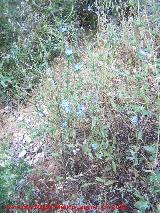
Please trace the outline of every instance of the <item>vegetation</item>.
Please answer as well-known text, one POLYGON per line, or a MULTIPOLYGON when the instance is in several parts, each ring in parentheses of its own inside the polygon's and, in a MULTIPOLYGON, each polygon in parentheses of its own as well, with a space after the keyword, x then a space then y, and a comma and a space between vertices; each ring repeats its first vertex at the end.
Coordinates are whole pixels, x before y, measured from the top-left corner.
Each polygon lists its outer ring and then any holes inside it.
MULTIPOLYGON (((160 54, 160 35, 159 20, 160 6, 157 0, 141 1, 130 0, 126 1, 85 1, 67 0, 47 1, 43 0, 13 1, 8 0, 0 2, 2 13, 0 20, 2 27, 2 33, 0 38, 1 56, 0 85, 0 99, 5 105, 9 102, 19 104, 30 102, 35 113, 34 118, 36 123, 34 127, 23 120, 22 125, 28 132, 30 139, 29 144, 41 141, 41 148, 30 150, 26 147, 19 153, 14 153, 10 137, 2 139, 0 154, 0 184, 1 190, 0 194, 1 206, 12 204, 18 205, 51 204, 89 205, 120 204, 125 203, 129 209, 125 212, 151 212, 155 213, 160 211, 159 195, 160 191, 159 154, 159 82, 160 54), (32 162, 32 152, 36 153, 32 162), (40 161, 38 156, 44 156, 40 161)), ((113 212, 121 212, 119 209, 113 212)))

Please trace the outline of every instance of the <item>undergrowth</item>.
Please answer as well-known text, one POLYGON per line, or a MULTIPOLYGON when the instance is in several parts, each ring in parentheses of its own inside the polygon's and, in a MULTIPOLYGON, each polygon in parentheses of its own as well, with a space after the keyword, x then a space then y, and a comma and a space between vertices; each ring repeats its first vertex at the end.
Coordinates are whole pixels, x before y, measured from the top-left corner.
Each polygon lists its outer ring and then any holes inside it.
MULTIPOLYGON (((135 16, 128 16, 127 20, 121 16, 120 24, 112 20, 106 23, 106 15, 98 12, 96 33, 91 34, 77 28, 73 23, 67 24, 56 21, 58 31, 51 26, 48 21, 38 26, 36 31, 29 41, 30 47, 25 49, 25 57, 32 52, 29 63, 24 56, 22 61, 18 57, 19 51, 15 57, 17 67, 22 71, 20 63, 31 64, 32 71, 30 75, 25 68, 25 75, 21 78, 30 84, 31 91, 35 82, 34 75, 41 75, 38 89, 33 90, 36 95, 31 100, 41 124, 38 128, 31 128, 25 124, 33 140, 42 140, 46 148, 40 150, 47 158, 33 166, 31 173, 27 177, 27 184, 32 187, 32 198, 27 196, 28 191, 22 186, 19 193, 20 197, 15 196, 15 199, 10 199, 11 203, 16 202, 20 205, 26 203, 31 204, 56 204, 83 205, 125 204, 127 208, 126 212, 159 212, 160 208, 159 197, 160 188, 159 157, 159 78, 158 74, 160 65, 159 54, 159 16, 160 8, 157 2, 149 1, 140 8, 140 2, 137 1, 135 16), (56 48, 57 55, 52 58, 53 48, 56 48), (27 200, 22 200, 25 195, 27 200), (53 59, 48 61, 48 57, 53 59)), ((119 209, 113 212, 121 212, 119 209)), ((102 212, 98 210, 94 212, 102 212)))

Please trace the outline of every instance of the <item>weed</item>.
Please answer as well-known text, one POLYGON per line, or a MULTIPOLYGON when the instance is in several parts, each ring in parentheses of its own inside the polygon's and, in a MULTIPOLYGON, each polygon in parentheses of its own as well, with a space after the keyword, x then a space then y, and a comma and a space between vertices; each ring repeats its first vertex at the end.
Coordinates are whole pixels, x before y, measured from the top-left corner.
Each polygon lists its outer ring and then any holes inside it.
MULTIPOLYGON (((42 140, 45 146, 41 149, 47 156, 45 162, 36 162, 35 167, 39 164, 39 170, 33 170, 29 180, 34 186, 35 197, 30 200, 31 204, 36 200, 39 204, 47 202, 51 204, 55 203, 55 193, 57 202, 65 204, 82 203, 86 205, 101 205, 109 203, 113 205, 126 204, 129 212, 159 212, 159 173, 158 169, 159 165, 159 90, 158 77, 159 59, 156 54, 159 29, 158 24, 159 19, 156 7, 156 0, 152 6, 152 1, 142 2, 129 1, 136 11, 134 18, 130 16, 126 19, 123 13, 127 12, 121 5, 115 6, 114 1, 110 1, 115 13, 120 14, 121 24, 117 25, 115 21, 107 22, 103 13, 106 6, 103 1, 102 8, 98 5, 85 1, 76 8, 70 6, 71 1, 68 1, 67 6, 63 7, 63 1, 59 1, 60 10, 56 11, 60 16, 53 16, 52 12, 54 4, 43 1, 38 2, 32 5, 37 14, 42 14, 42 19, 29 39, 25 50, 21 42, 13 43, 10 53, 9 65, 2 63, 3 71, 9 67, 15 75, 2 76, 3 80, 1 86, 7 90, 13 87, 23 91, 24 87, 32 90, 37 80, 40 84, 32 103, 39 118, 36 118, 37 125, 33 127, 26 123, 26 127, 33 139, 42 140), (87 2, 81 21, 85 24, 92 17, 88 24, 98 26, 95 33, 81 31, 81 37, 77 30, 77 26, 73 21, 77 8, 81 8, 80 13, 87 2), (148 5, 155 13, 155 17, 148 15, 148 5), (17 70, 21 75, 17 75, 17 70)), ((127 5, 123 2, 126 9, 127 5)))

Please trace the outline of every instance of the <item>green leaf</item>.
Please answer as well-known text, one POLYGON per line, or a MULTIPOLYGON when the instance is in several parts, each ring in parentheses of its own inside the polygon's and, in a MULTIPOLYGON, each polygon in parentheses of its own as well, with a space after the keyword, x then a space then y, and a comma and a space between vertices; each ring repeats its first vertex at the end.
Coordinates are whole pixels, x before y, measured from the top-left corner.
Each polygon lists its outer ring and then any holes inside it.
POLYGON ((64 177, 60 176, 56 176, 56 180, 61 182, 62 181, 64 180, 64 177))
POLYGON ((84 145, 83 143, 82 150, 86 153, 90 152, 90 150, 87 143, 85 143, 84 145))
POLYGON ((138 198, 142 200, 143 200, 143 197, 138 190, 135 190, 135 192, 133 194, 138 198))
POLYGON ((83 188, 93 185, 97 183, 94 182, 90 182, 92 183, 85 183, 80 187, 85 187, 83 188))
POLYGON ((76 146, 73 144, 66 144, 67 147, 71 148, 75 148, 76 146))
POLYGON ((112 180, 106 180, 99 177, 96 177, 96 181, 97 181, 104 184, 104 185, 109 186, 118 181, 112 180))
POLYGON ((152 154, 155 154, 157 150, 157 149, 156 145, 152 145, 148 146, 143 146, 144 150, 152 154))
POLYGON ((160 182, 160 172, 156 172, 156 173, 150 176, 150 181, 153 182, 157 182, 155 181, 160 182))
POLYGON ((115 174, 116 172, 116 167, 117 167, 115 162, 113 160, 112 162, 112 167, 115 174))
POLYGON ((138 209, 143 210, 147 210, 145 209, 149 208, 150 205, 149 205, 148 201, 142 200, 138 201, 133 205, 138 209))
POLYGON ((85 144, 83 144, 82 149, 92 160, 93 158, 93 154, 92 156, 91 150, 88 145, 87 143, 85 144))
POLYGON ((55 153, 57 152, 50 154, 54 157, 60 157, 61 155, 61 153, 55 153))
POLYGON ((5 88, 9 85, 7 84, 3 81, 1 79, 1 86, 2 84, 3 88, 5 88))
POLYGON ((137 137, 138 140, 142 140, 143 139, 143 135, 142 131, 139 131, 137 137))
POLYGON ((93 130, 94 129, 96 125, 98 120, 97 119, 96 117, 93 117, 92 121, 92 125, 91 129, 93 130))
POLYGON ((149 177, 149 180, 151 184, 152 188, 152 190, 155 194, 160 192, 160 172, 156 171, 158 172, 156 172, 149 177))

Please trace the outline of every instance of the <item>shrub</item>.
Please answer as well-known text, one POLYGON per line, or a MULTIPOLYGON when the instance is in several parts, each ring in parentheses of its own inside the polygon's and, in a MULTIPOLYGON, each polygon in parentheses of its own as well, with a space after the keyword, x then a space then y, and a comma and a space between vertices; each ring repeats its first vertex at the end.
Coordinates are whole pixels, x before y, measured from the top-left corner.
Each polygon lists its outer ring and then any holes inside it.
POLYGON ((20 2, 17 0, 13 1, 1 1, 2 9, 1 23, 3 24, 3 29, 1 41, 2 51, 1 62, 0 85, 0 98, 3 102, 14 99, 24 101, 27 96, 40 81, 43 74, 44 69, 47 69, 49 63, 54 59, 55 55, 59 54, 62 48, 61 43, 62 37, 59 37, 59 28, 65 24, 69 23, 73 20, 74 12, 73 1, 53 1, 51 5, 46 2, 48 1, 38 1, 20 2))
POLYGON ((6 146, 7 142, 6 140, 5 143, 1 141, 0 158, 0 186, 1 190, 0 195, 0 207, 2 210, 4 206, 5 208, 5 205, 10 205, 15 203, 17 205, 24 204, 24 202, 30 200, 32 196, 31 186, 27 186, 27 176, 29 173, 31 168, 27 163, 20 159, 16 159, 13 157, 11 157, 15 155, 12 153, 10 153, 9 148, 10 147, 6 146), (21 198, 23 193, 23 201, 21 198))
MULTIPOLYGON (((37 152, 44 157, 44 151, 48 158, 44 158, 44 162, 39 165, 41 173, 32 173, 30 179, 36 188, 34 198, 28 196, 31 203, 38 201, 42 203, 48 202, 53 203, 53 198, 63 203, 85 205, 91 204, 98 205, 108 202, 115 204, 126 203, 129 212, 137 211, 146 212, 159 212, 158 188, 159 178, 158 164, 159 136, 158 108, 159 110, 158 77, 159 59, 156 53, 158 47, 159 33, 159 9, 149 1, 143 9, 143 4, 134 6, 135 1, 110 1, 111 16, 122 17, 121 26, 117 26, 116 22, 111 21, 106 25, 105 13, 101 9, 101 2, 99 0, 98 11, 95 17, 96 8, 95 4, 88 9, 88 3, 95 3, 90 1, 82 1, 75 4, 75 11, 71 6, 73 2, 68 1, 66 9, 62 4, 66 1, 57 1, 58 7, 51 1, 28 1, 34 15, 39 17, 35 29, 30 33, 26 41, 21 38, 11 45, 9 61, 5 56, 2 65, 4 74, 10 69, 11 75, 7 74, 2 85, 8 93, 10 87, 16 89, 18 94, 29 87, 25 85, 31 84, 30 91, 38 82, 42 82, 32 100, 35 106, 35 126, 26 121, 25 127, 34 140, 43 141, 37 152), (96 29, 96 35, 84 33, 81 40, 74 21, 78 19, 82 19, 81 23, 96 29), (123 7, 127 8, 129 3, 137 12, 137 16, 128 20, 124 18, 123 7), (87 3, 87 11, 83 10, 87 3), (54 197, 52 192, 56 192, 56 196, 54 197), (63 193, 67 190, 67 194, 63 193)), ((3 165, 2 172, 10 170, 7 174, 17 174, 9 162, 9 168, 3 165)), ((2 174, 2 181, 5 187, 8 184, 2 174)), ((8 199, 6 188, 4 194, 4 200, 8 199)), ((28 199, 20 197, 22 203, 28 199)), ((15 184, 14 179, 9 182, 15 184)), ((109 5, 102 4, 105 8, 109 5)), ((14 186, 11 193, 15 192, 14 186)), ((36 156, 36 162, 40 159, 36 156)), ((19 179, 19 175, 15 177, 19 179)))

